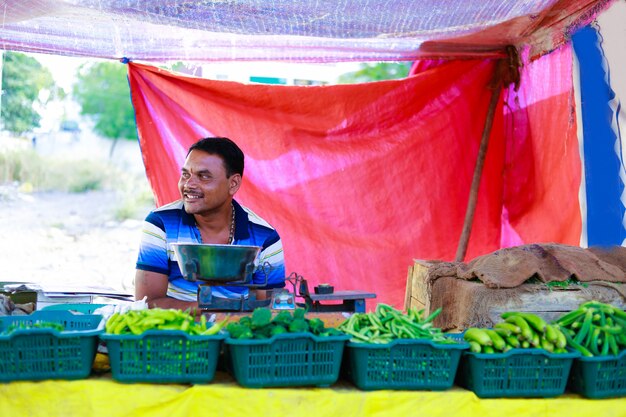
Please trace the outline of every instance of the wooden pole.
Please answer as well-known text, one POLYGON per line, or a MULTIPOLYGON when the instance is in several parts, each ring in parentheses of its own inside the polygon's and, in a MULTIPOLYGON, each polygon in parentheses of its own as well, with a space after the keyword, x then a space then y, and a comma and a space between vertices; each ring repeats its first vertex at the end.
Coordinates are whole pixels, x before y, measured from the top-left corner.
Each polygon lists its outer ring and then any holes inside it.
POLYGON ((469 195, 467 208, 462 233, 458 244, 455 261, 460 262, 464 261, 471 232, 476 206, 479 187, 490 135, 493 124, 495 110, 503 85, 501 77, 502 66, 506 61, 501 59, 494 68, 493 89, 481 140, 469 195))

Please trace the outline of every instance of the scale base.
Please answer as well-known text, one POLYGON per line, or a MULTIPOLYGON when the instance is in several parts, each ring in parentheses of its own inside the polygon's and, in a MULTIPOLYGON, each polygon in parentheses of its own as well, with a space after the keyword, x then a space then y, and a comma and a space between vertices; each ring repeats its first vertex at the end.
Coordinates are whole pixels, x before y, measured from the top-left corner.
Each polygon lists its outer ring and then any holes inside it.
POLYGON ((271 300, 257 300, 254 293, 249 294, 248 298, 243 297, 237 298, 230 298, 214 297, 212 294, 211 286, 206 286, 200 285, 197 292, 198 308, 207 311, 244 311, 248 312, 260 307, 268 307, 271 300))
POLYGON ((312 294, 308 293, 302 295, 305 301, 306 308, 312 312, 351 312, 364 313, 366 307, 365 300, 369 298, 375 298, 377 294, 350 290, 348 291, 338 291, 328 294, 312 294), (342 304, 322 304, 321 301, 342 301, 342 304))

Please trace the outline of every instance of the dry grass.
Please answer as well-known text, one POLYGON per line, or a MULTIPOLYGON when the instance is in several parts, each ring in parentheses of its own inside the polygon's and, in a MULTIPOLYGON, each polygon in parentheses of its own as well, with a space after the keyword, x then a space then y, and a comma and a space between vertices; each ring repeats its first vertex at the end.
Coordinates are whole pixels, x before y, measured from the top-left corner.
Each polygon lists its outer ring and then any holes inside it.
POLYGON ((22 191, 35 192, 58 191, 62 192, 79 193, 101 190, 114 190, 119 197, 117 207, 115 211, 115 218, 120 221, 137 216, 138 212, 154 201, 152 193, 144 176, 123 171, 116 166, 105 161, 92 159, 48 156, 39 155, 35 150, 25 147, 0 148, 0 184, 17 183, 22 191))

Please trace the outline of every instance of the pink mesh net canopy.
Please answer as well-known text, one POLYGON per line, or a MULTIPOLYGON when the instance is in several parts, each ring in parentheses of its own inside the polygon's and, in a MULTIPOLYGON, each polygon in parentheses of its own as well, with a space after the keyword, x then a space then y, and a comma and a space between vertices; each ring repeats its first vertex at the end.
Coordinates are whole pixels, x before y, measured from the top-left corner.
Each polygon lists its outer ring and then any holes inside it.
POLYGON ((61 55, 153 61, 206 61, 260 60, 308 62, 411 60, 429 57, 500 56, 503 45, 528 46, 534 58, 552 50, 564 42, 574 30, 587 23, 613 0, 318 0, 312 1, 278 0, 5 0, 0 3, 0 49, 61 55))

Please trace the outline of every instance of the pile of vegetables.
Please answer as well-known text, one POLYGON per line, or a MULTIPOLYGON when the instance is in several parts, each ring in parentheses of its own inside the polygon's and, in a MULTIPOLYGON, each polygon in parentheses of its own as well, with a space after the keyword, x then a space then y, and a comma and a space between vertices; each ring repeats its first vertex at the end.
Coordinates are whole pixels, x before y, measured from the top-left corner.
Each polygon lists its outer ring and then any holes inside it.
POLYGON ((39 328, 52 329, 61 332, 65 330, 64 326, 61 323, 44 321, 28 322, 24 321, 19 323, 8 326, 2 333, 4 335, 8 335, 16 330, 21 329, 32 329, 39 328))
POLYGON ((590 357, 594 356, 617 355, 626 348, 626 312, 617 307, 596 301, 590 301, 580 305, 578 309, 561 316, 556 322, 563 330, 569 346, 579 351, 583 356, 590 357))
POLYGON ((513 348, 540 348, 552 353, 566 353, 567 340, 565 335, 557 325, 549 324, 542 318, 532 313, 514 312, 505 312, 500 315, 504 321, 494 325, 493 329, 471 327, 465 331, 464 338, 470 345, 470 351, 477 353, 498 353, 505 352, 513 348))
POLYGON ((351 342, 383 344, 388 343, 396 339, 427 339, 439 343, 456 343, 452 340, 447 338, 439 328, 433 327, 432 322, 441 311, 441 307, 427 317, 422 317, 423 310, 410 309, 405 313, 383 303, 377 305, 375 311, 367 313, 356 313, 339 325, 338 329, 352 336, 351 342))
POLYGON ((285 310, 281 311, 272 318, 272 311, 267 308, 256 308, 251 315, 242 317, 237 321, 231 322, 226 326, 226 330, 233 339, 261 339, 270 338, 276 335, 287 333, 295 333, 308 332, 318 336, 334 336, 344 334, 333 328, 326 328, 324 322, 318 318, 309 319, 305 317, 305 310, 301 308, 296 309, 292 312, 285 310))
POLYGON ((138 335, 148 330, 180 330, 192 335, 214 335, 218 333, 226 323, 228 318, 207 328, 206 316, 202 315, 199 323, 195 322, 195 315, 190 314, 189 310, 164 309, 154 308, 156 309, 136 310, 132 310, 122 313, 115 313, 109 317, 105 324, 105 330, 107 333, 120 335, 129 334, 138 335))

